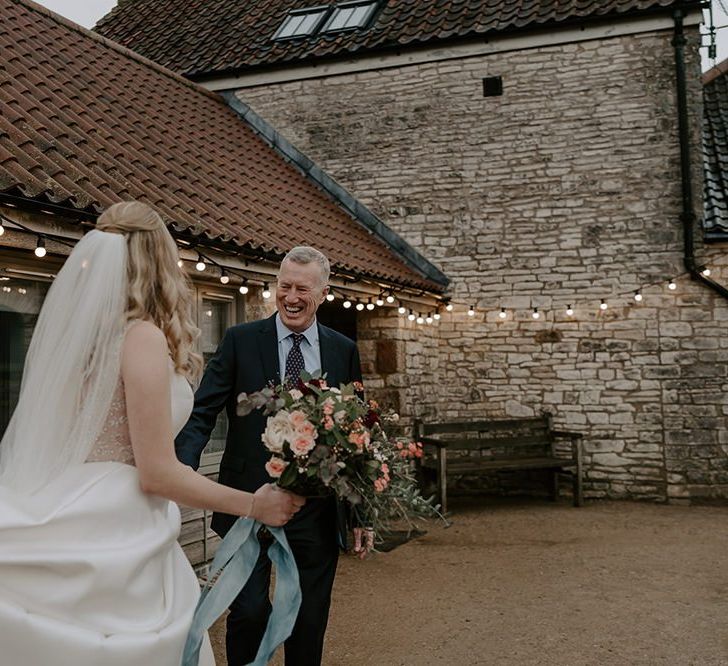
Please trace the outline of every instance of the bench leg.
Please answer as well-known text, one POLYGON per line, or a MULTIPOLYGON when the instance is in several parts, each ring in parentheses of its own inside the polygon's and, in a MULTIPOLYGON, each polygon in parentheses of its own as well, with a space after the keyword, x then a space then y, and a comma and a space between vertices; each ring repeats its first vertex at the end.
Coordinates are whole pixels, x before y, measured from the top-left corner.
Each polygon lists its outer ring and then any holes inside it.
POLYGON ((573 483, 573 502, 575 507, 579 507, 583 506, 583 490, 582 485, 583 459, 581 445, 581 443, 578 439, 573 441, 573 445, 576 456, 576 469, 572 471, 573 483))
POLYGON ((443 447, 438 447, 438 485, 439 499, 441 507, 441 513, 444 514, 447 512, 447 484, 446 461, 446 456, 447 450, 443 447))
POLYGON ((551 491, 550 493, 551 497, 551 501, 555 502, 558 500, 559 492, 559 469, 553 469, 551 473, 551 491))

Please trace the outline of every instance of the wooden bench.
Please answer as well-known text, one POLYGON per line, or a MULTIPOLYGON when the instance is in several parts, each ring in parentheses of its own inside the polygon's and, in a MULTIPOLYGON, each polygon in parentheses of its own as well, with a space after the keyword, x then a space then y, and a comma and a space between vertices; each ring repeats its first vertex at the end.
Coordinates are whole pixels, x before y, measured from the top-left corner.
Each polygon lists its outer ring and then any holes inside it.
POLYGON ((459 422, 437 423, 415 422, 415 438, 423 444, 436 447, 437 453, 435 461, 428 457, 423 460, 423 467, 434 467, 437 472, 437 486, 443 513, 447 511, 447 476, 465 476, 480 475, 501 470, 520 470, 543 469, 551 471, 551 498, 556 501, 558 494, 558 472, 568 471, 572 476, 574 506, 581 506, 583 502, 582 487, 582 450, 580 433, 552 429, 550 414, 536 418, 459 422), (556 445, 558 439, 569 439, 571 443, 571 457, 557 456, 556 445))

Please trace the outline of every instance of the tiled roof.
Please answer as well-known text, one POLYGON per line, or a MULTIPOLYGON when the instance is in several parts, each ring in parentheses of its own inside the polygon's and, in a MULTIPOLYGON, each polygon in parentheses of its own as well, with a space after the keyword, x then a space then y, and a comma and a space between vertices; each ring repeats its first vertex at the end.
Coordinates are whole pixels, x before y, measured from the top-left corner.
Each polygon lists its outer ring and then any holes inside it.
POLYGON ((175 230, 263 254, 280 255, 296 244, 313 243, 327 254, 335 267, 399 285, 442 291, 442 287, 421 275, 375 233, 350 216, 332 197, 266 143, 222 98, 26 0, 0 0, 0 192, 98 213, 117 200, 141 199, 157 207, 175 230))
POLYGON ((572 23, 651 13, 678 5, 698 7, 699 0, 381 0, 381 6, 366 29, 340 33, 321 34, 281 41, 272 41, 289 10, 317 6, 334 6, 334 0, 126 0, 100 21, 95 29, 100 33, 178 72, 191 77, 242 70, 258 66, 288 63, 327 57, 346 57, 368 51, 405 48, 439 40, 451 41, 456 39, 529 29, 552 28, 572 23))
POLYGON ((703 123, 704 177, 704 226, 707 239, 728 241, 728 74, 728 59, 706 73, 703 77, 703 123))

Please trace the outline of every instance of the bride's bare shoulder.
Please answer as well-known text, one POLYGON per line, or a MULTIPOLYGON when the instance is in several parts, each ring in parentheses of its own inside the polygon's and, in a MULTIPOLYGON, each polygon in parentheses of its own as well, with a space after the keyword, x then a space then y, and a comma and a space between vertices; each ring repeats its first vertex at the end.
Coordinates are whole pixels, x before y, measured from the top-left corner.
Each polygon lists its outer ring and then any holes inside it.
POLYGON ((160 328, 150 321, 138 320, 130 324, 127 330, 124 342, 124 357, 132 355, 136 357, 161 354, 165 357, 168 355, 168 351, 166 337, 160 328))

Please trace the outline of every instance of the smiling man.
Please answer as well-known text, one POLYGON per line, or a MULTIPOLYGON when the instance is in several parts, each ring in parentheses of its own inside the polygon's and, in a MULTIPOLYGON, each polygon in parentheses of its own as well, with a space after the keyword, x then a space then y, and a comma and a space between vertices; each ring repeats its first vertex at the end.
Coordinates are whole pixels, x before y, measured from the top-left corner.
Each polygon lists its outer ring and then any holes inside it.
MULTIPOLYGON (((270 455, 260 440, 267 420, 259 410, 243 417, 236 415, 237 396, 242 392, 251 393, 272 382, 297 381, 302 371, 323 370, 331 387, 362 380, 359 358, 355 342, 316 321, 316 312, 328 293, 329 261, 322 253, 311 247, 294 247, 284 258, 279 268, 276 298, 277 312, 269 318, 235 326, 227 330, 215 355, 209 362, 196 395, 192 417, 175 441, 178 459, 196 469, 220 411, 225 407, 229 422, 226 444, 220 467, 219 483, 252 492, 271 480, 264 467, 270 455)), ((341 509, 332 498, 311 498, 284 528, 298 566, 302 597, 302 602, 293 632, 285 644, 285 666, 320 666, 322 657, 324 638, 339 548, 346 545, 346 527, 341 509)), ((254 660, 270 614, 269 594, 271 566, 266 553, 271 542, 261 533, 261 554, 248 582, 231 606, 227 621, 226 651, 229 666, 241 666, 254 660)), ((214 513, 211 527, 223 537, 237 519, 233 516, 214 513)))

